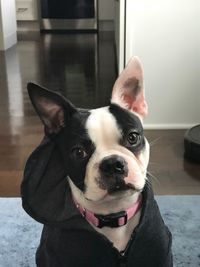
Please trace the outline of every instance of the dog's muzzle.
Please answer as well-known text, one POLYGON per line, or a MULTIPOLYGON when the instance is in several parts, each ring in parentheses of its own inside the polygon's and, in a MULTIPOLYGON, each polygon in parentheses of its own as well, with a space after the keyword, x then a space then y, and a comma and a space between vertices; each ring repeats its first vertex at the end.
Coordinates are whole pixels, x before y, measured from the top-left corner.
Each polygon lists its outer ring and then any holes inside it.
POLYGON ((113 193, 117 191, 120 191, 128 189, 126 184, 125 183, 124 178, 127 177, 128 173, 128 165, 124 158, 120 156, 116 155, 110 155, 112 156, 105 157, 99 165, 100 175, 99 185, 101 189, 107 190, 109 193, 113 193))

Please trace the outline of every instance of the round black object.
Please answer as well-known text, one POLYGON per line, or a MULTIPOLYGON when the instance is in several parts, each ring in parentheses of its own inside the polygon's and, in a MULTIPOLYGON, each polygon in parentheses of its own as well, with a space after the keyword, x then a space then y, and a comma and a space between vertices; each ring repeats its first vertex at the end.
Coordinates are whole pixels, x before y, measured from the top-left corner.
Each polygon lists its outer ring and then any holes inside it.
POLYGON ((191 161, 196 163, 200 163, 200 125, 197 125, 186 131, 184 138, 185 155, 184 155, 186 159, 190 160, 191 161))

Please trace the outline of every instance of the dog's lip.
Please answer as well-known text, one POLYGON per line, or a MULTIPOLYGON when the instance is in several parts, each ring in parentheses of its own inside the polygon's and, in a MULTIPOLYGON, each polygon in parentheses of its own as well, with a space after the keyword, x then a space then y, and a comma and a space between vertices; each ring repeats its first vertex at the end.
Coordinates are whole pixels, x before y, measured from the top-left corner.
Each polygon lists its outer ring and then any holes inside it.
POLYGON ((121 191, 117 191, 112 193, 111 194, 107 193, 100 199, 96 201, 97 200, 91 200, 93 199, 86 198, 86 200, 94 203, 102 203, 103 201, 104 205, 106 203, 110 203, 112 201, 118 199, 116 200, 121 200, 125 198, 126 197, 130 196, 135 192, 132 188, 132 190, 121 191))
POLYGON ((127 188, 126 190, 124 189, 120 189, 116 188, 118 189, 108 191, 108 189, 104 196, 100 199, 96 201, 92 199, 85 197, 85 199, 91 202, 99 202, 103 201, 103 202, 107 200, 108 201, 118 198, 116 199, 122 199, 126 196, 128 195, 132 195, 134 191, 135 192, 138 191, 133 188, 127 188))
POLYGON ((97 201, 89 198, 85 197, 86 200, 92 202, 96 202, 98 203, 103 201, 104 202, 109 202, 115 199, 123 199, 123 198, 133 194, 134 193, 143 191, 141 189, 137 189, 133 184, 129 183, 127 184, 126 185, 126 189, 122 189, 116 188, 118 189, 109 192, 108 190, 102 198, 98 200, 97 201))
POLYGON ((118 200, 123 199, 134 194, 137 191, 132 188, 129 189, 125 190, 120 190, 114 191, 111 193, 107 193, 102 200, 105 202, 108 202, 112 201, 116 199, 118 200))
POLYGON ((127 191, 130 190, 135 190, 135 187, 131 184, 116 184, 116 185, 108 189, 108 194, 114 194, 119 192, 123 192, 122 193, 127 191))

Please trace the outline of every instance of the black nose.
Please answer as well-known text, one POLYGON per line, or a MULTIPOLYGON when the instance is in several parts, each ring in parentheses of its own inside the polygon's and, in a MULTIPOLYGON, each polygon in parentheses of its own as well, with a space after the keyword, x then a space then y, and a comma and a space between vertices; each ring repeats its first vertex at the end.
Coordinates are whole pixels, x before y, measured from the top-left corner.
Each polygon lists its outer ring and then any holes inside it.
POLYGON ((107 176, 118 175, 126 176, 128 174, 128 170, 127 163, 123 158, 117 155, 114 155, 104 158, 100 165, 100 170, 103 174, 107 176))

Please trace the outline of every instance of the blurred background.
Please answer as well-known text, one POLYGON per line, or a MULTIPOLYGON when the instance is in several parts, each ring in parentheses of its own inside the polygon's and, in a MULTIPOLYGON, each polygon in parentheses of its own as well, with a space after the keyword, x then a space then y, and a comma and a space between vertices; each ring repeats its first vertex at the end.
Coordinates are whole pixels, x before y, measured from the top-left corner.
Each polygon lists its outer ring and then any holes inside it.
POLYGON ((186 130, 199 123, 200 109, 200 6, 199 0, 151 0, 117 0, 58 0, 0 0, 0 173, 0 197, 20 196, 20 185, 26 160, 35 147, 40 143, 43 135, 43 128, 30 103, 27 93, 26 86, 29 81, 35 82, 52 90, 59 91, 77 106, 91 108, 108 105, 113 84, 116 78, 133 55, 139 56, 144 65, 146 96, 149 107, 149 114, 144 123, 146 135, 151 144, 151 154, 149 170, 152 176, 153 186, 156 194, 200 194, 200 165, 184 160, 184 135, 186 130))

